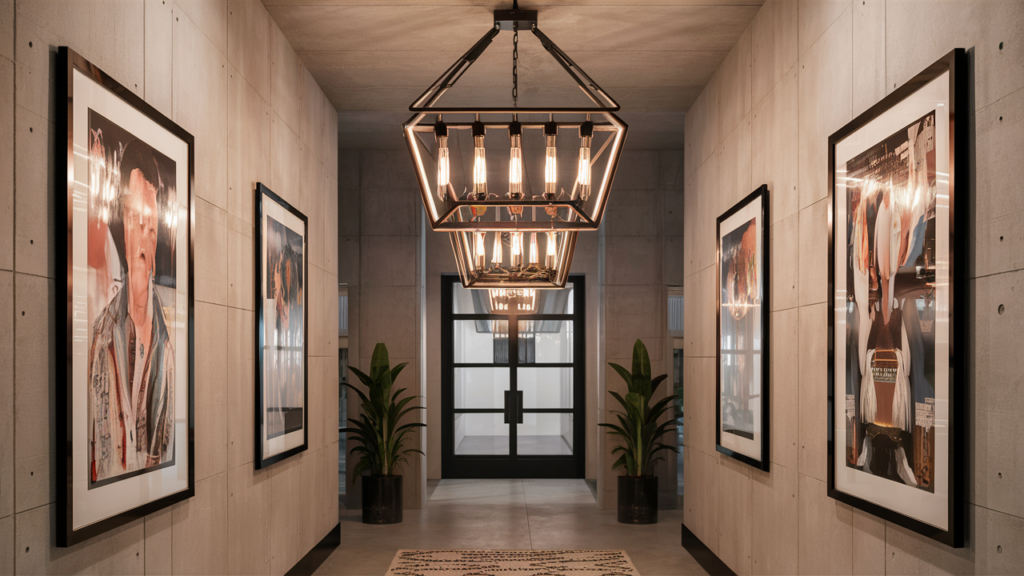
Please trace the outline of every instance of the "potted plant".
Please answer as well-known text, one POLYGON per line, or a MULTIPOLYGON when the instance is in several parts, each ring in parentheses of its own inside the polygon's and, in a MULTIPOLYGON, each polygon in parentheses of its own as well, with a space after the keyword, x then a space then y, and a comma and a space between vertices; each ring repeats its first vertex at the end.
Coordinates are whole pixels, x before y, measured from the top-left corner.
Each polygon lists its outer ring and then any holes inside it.
POLYGON ((634 345, 631 371, 615 363, 609 363, 627 383, 628 391, 624 397, 616 392, 609 391, 622 407, 622 411, 612 411, 619 423, 600 423, 623 441, 611 451, 620 455, 613 465, 614 469, 625 468, 626 475, 618 477, 618 522, 633 524, 649 524, 657 522, 658 495, 658 478, 653 473, 653 467, 663 457, 655 457, 658 451, 676 449, 661 442, 660 438, 675 426, 675 422, 670 418, 658 425, 658 421, 672 407, 675 396, 671 395, 661 399, 650 407, 649 403, 661 382, 667 378, 666 373, 652 378, 649 356, 643 343, 638 339, 634 345))
POLYGON ((402 476, 396 473, 400 464, 407 461, 406 455, 413 453, 424 454, 420 449, 404 448, 407 434, 414 428, 426 426, 419 422, 399 423, 404 416, 423 407, 406 407, 416 397, 410 396, 400 398, 405 388, 392 391, 394 382, 407 363, 402 363, 391 369, 386 345, 378 343, 373 352, 369 376, 353 366, 348 367, 368 389, 366 393, 352 384, 343 383, 358 395, 361 403, 361 414, 358 419, 349 420, 356 426, 344 428, 359 443, 349 452, 361 454, 353 472, 358 478, 365 470, 370 473, 362 477, 362 522, 369 524, 389 524, 402 522, 403 498, 402 476))

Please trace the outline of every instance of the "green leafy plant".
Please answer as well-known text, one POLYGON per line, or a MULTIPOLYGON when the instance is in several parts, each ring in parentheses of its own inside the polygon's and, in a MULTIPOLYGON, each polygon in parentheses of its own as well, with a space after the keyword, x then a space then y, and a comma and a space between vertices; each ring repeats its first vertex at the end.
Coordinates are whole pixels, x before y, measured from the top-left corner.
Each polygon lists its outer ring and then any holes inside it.
POLYGON ((611 429, 610 433, 620 437, 623 443, 613 448, 612 452, 621 454, 613 465, 615 469, 624 467, 628 476, 643 476, 652 474, 654 465, 665 458, 655 456, 660 451, 666 450, 673 451, 674 447, 660 442, 660 438, 675 426, 675 421, 670 418, 659 425, 659 421, 673 405, 674 395, 666 396, 650 407, 650 400, 660 384, 667 378, 666 373, 652 378, 649 356, 645 345, 638 339, 634 345, 631 371, 616 363, 609 363, 627 383, 628 392, 624 397, 616 392, 609 391, 622 407, 622 411, 612 411, 619 423, 600 423, 599 425, 611 429))
POLYGON ((406 456, 411 453, 424 454, 420 449, 404 448, 407 434, 417 427, 426 427, 422 422, 399 423, 404 416, 416 410, 423 410, 420 406, 406 407, 416 397, 410 396, 398 399, 407 388, 401 388, 393 391, 393 384, 407 363, 401 363, 391 369, 387 347, 382 343, 378 343, 373 352, 369 376, 353 366, 348 367, 368 389, 367 394, 348 382, 343 383, 358 395, 361 403, 362 413, 358 419, 349 419, 356 427, 343 428, 343 432, 349 433, 358 443, 349 453, 360 453, 360 459, 353 471, 356 477, 366 470, 376 476, 394 476, 398 465, 407 461, 406 456))

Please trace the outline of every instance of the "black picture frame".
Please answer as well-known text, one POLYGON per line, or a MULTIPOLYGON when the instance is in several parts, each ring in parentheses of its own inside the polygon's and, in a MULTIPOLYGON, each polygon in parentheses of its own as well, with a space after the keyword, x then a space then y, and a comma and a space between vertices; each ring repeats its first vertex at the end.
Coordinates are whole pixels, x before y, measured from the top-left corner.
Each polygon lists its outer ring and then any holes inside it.
POLYGON ((716 220, 716 358, 716 431, 715 438, 717 451, 744 463, 767 472, 770 466, 770 286, 770 197, 767 185, 761 185, 716 220), (722 252, 721 239, 723 222, 755 202, 761 203, 756 215, 760 220, 760 238, 762 247, 759 274, 760 292, 761 356, 760 449, 761 459, 755 458, 722 445, 722 316, 722 252))
MULTIPOLYGON (((966 318, 969 294, 966 270, 966 244, 968 220, 969 188, 968 140, 969 136, 968 64, 965 50, 957 47, 829 137, 828 148, 829 197, 828 240, 829 262, 828 293, 832 303, 837 302, 835 217, 837 213, 836 172, 836 145, 948 71, 949 157, 949 302, 949 359, 935 359, 936 366, 948 361, 949 390, 948 485, 948 529, 944 530, 882 505, 839 490, 836 486, 836 458, 846 458, 845 446, 840 456, 836 436, 836 372, 845 368, 836 365, 836 310, 830 307, 828 313, 828 369, 827 492, 829 497, 874 515, 954 548, 963 547, 966 529, 966 465, 965 450, 967 365, 968 324, 966 318), (958 115, 958 106, 964 106, 964 112, 958 115)), ((893 126, 890 134, 902 127, 893 126)))
POLYGON ((56 282, 54 309, 65 309, 65 316, 56 318, 56 361, 55 398, 57 503, 55 537, 57 547, 69 547, 134 521, 195 495, 194 458, 195 431, 194 392, 194 230, 195 222, 194 201, 194 137, 137 95, 70 48, 63 45, 57 49, 55 89, 58 98, 55 130, 56 181, 65 183, 65 201, 55 201, 56 220, 66 226, 66 241, 55 243, 55 260, 66 264, 66 283, 56 282), (187 488, 138 506, 114 514, 76 530, 74 526, 73 397, 73 348, 74 290, 73 263, 74 245, 73 209, 75 180, 74 135, 74 104, 75 100, 73 74, 76 70, 81 73, 182 141, 187 145, 187 221, 186 225, 187 265, 187 375, 187 488))
POLYGON ((263 469, 308 449, 309 421, 308 368, 309 314, 308 218, 301 212, 262 183, 257 183, 255 189, 254 212, 255 217, 254 252, 254 300, 256 315, 255 356, 256 362, 255 369, 254 462, 255 469, 263 469), (303 227, 303 242, 306 247, 302 253, 304 286, 302 290, 303 306, 303 352, 303 440, 302 444, 276 454, 268 455, 264 453, 263 438, 263 429, 266 398, 263 393, 264 383, 265 313, 264 309, 263 260, 262 244, 264 235, 263 222, 265 199, 275 203, 300 220, 303 227))

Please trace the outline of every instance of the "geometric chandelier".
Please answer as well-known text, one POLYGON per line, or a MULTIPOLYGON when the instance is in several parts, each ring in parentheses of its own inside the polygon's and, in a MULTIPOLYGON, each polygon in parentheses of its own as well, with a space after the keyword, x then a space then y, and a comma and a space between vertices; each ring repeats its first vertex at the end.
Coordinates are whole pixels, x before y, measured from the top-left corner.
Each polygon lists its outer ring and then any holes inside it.
POLYGON ((409 106, 414 115, 402 126, 425 208, 432 230, 449 232, 463 285, 468 288, 564 288, 579 231, 596 231, 601 224, 628 126, 614 114, 621 108, 610 96, 538 28, 536 10, 519 10, 515 2, 512 10, 495 10, 493 27, 409 106), (588 107, 518 107, 518 45, 520 29, 529 30, 593 104, 588 107), (463 75, 503 29, 513 31, 512 72, 512 106, 437 106, 437 102, 463 75))

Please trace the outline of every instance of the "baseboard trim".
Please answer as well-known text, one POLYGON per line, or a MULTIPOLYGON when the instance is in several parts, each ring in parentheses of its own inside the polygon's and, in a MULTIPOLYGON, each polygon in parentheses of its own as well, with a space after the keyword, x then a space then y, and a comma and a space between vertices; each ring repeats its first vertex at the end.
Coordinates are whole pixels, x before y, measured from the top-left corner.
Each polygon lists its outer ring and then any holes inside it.
POLYGON ((734 572, 698 538, 683 524, 681 541, 682 546, 698 563, 710 576, 737 576, 734 572))
POLYGON ((340 521, 331 531, 286 573, 286 576, 312 576, 313 574, 334 550, 340 545, 340 521))

